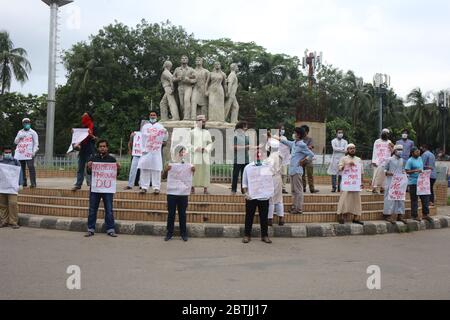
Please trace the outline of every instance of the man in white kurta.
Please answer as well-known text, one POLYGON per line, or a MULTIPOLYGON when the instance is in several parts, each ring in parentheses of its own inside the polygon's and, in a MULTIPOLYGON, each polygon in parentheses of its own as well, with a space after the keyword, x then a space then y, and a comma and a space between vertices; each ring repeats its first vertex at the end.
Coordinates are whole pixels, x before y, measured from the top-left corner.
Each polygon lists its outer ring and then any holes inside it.
POLYGON ((162 147, 168 139, 168 133, 164 126, 157 122, 157 116, 156 112, 150 112, 150 121, 143 126, 141 130, 143 145, 143 154, 139 161, 138 168, 141 169, 140 183, 141 189, 141 193, 147 193, 151 183, 154 189, 154 194, 159 194, 161 187, 161 173, 163 169, 162 154, 162 147))
POLYGON ((339 164, 340 160, 344 157, 347 149, 348 143, 344 138, 343 140, 344 134, 343 130, 338 129, 336 132, 337 137, 332 140, 332 144, 333 152, 330 164, 327 173, 332 176, 332 192, 335 193, 336 191, 340 192, 340 185, 342 177, 339 172, 339 164))
POLYGON ((195 166, 195 173, 193 178, 192 193, 195 193, 195 187, 204 187, 204 194, 208 194, 208 188, 210 185, 210 168, 211 162, 210 155, 213 145, 212 139, 209 131, 205 129, 206 119, 205 115, 199 115, 197 118, 196 127, 190 131, 192 164, 195 166))
POLYGON ((388 138, 390 131, 384 128, 381 134, 381 138, 375 141, 373 151, 372 166, 374 167, 374 171, 372 183, 372 192, 377 194, 377 188, 379 188, 381 193, 384 193, 384 187, 386 176, 384 170, 384 166, 392 154, 392 150, 390 146, 392 143, 388 138))

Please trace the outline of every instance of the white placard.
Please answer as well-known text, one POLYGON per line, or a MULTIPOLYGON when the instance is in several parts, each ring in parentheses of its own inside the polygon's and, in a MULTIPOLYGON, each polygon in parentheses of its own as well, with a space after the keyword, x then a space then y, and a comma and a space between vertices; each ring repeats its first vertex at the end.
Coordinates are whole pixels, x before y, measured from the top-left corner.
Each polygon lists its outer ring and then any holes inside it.
POLYGON ((274 187, 271 167, 268 165, 254 166, 256 165, 249 165, 247 168, 248 190, 249 196, 253 199, 268 199, 274 196, 274 187))
POLYGON ((143 153, 142 148, 143 144, 142 143, 142 136, 141 132, 137 131, 136 130, 134 137, 133 136, 133 141, 132 156, 137 157, 141 157, 143 153))
MULTIPOLYGON (((187 128, 174 128, 172 132, 171 138, 171 142, 170 153, 173 161, 174 160, 176 159, 176 155, 174 153, 177 146, 183 146, 187 148, 191 145, 191 129, 187 128)), ((188 153, 185 157, 185 158, 187 162, 191 162, 190 159, 190 153, 188 153)))
POLYGON ((391 157, 391 150, 388 142, 379 142, 374 145, 375 160, 375 164, 379 166, 380 166, 384 165, 387 160, 391 157))
POLYGON ((31 160, 33 157, 33 139, 32 134, 28 135, 24 138, 20 140, 20 141, 17 145, 15 152, 15 156, 14 158, 18 160, 31 160))
POLYGON ((92 177, 91 192, 98 193, 116 193, 117 168, 117 163, 98 163, 94 162, 92 165, 92 177))
POLYGON ((361 164, 358 164, 354 166, 347 165, 344 169, 342 173, 342 177, 341 190, 345 192, 357 192, 361 191, 361 186, 362 182, 361 179, 362 169, 361 164))
POLYGON ((68 153, 72 152, 74 150, 73 147, 75 144, 79 144, 86 139, 89 135, 89 129, 81 128, 74 128, 73 131, 72 136, 72 140, 67 152, 68 153))
POLYGON ((168 173, 167 186, 167 195, 189 195, 191 191, 192 183, 193 179, 192 164, 184 164, 176 163, 171 165, 170 163, 171 169, 168 173))
POLYGON ((390 183, 389 190, 388 200, 399 201, 405 201, 406 199, 406 193, 408 185, 408 178, 406 174, 395 174, 392 178, 391 185, 390 183))
POLYGON ((21 168, 20 166, 10 165, 4 164, 0 164, 0 194, 18 194, 19 190, 19 183, 21 168))
POLYGON ((417 185, 417 194, 418 196, 425 195, 431 195, 431 185, 430 180, 432 171, 430 170, 426 170, 421 173, 418 178, 417 185))

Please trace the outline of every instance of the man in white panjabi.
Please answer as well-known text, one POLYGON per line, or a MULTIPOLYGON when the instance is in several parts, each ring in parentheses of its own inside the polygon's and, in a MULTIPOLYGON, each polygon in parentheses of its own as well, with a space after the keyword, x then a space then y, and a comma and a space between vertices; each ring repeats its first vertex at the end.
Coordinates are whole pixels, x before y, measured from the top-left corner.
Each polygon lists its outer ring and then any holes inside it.
POLYGON ((271 226, 273 225, 273 221, 274 213, 278 216, 278 223, 281 227, 285 224, 284 217, 284 209, 283 196, 282 189, 283 191, 282 174, 282 167, 283 159, 279 151, 280 146, 280 142, 275 139, 270 138, 267 143, 267 147, 270 151, 270 155, 266 162, 271 166, 272 176, 273 174, 274 193, 273 197, 269 199, 268 225, 271 226))
POLYGON ((332 144, 333 152, 330 164, 327 173, 332 176, 332 193, 335 193, 336 191, 340 192, 340 185, 342 177, 339 173, 339 163, 342 157, 344 157, 347 149, 348 142, 343 138, 344 134, 343 130, 339 129, 336 132, 336 138, 332 140, 332 144))
MULTIPOLYGON (((341 195, 339 200, 337 214, 339 223, 344 225, 345 221, 345 215, 349 215, 353 217, 353 223, 363 225, 363 224, 360 220, 362 213, 362 207, 360 191, 344 191, 341 195)), ((343 171, 347 166, 354 166, 361 165, 362 167, 362 162, 360 158, 356 156, 356 146, 353 144, 349 144, 347 147, 347 154, 343 157, 341 159, 339 163, 339 171, 343 171)), ((361 176, 361 181, 363 181, 362 178, 361 176)), ((363 187, 361 185, 361 190, 363 187)))
POLYGON ((164 70, 161 76, 161 83, 165 93, 160 103, 161 116, 161 120, 165 121, 169 120, 169 110, 172 117, 171 119, 174 121, 178 121, 180 120, 178 108, 175 97, 174 92, 173 76, 171 72, 172 64, 171 60, 164 63, 164 70))
POLYGON ((389 146, 394 146, 392 142, 388 139, 390 132, 388 129, 383 129, 381 134, 381 138, 375 141, 373 150, 372 165, 374 169, 372 184, 372 192, 376 194, 379 187, 380 193, 384 194, 384 187, 386 176, 384 170, 384 166, 388 160, 391 156, 393 149, 389 146))
POLYGON ((143 154, 139 161, 138 168, 141 169, 140 183, 141 189, 140 193, 143 194, 147 193, 151 183, 154 189, 154 194, 159 194, 161 187, 161 173, 163 169, 162 156, 162 148, 168 139, 168 133, 164 126, 157 122, 157 113, 153 111, 150 114, 150 118, 149 123, 146 123, 141 129, 143 145, 143 154))
POLYGON ((205 93, 206 93, 206 84, 209 75, 209 71, 203 67, 203 58, 199 57, 196 59, 195 78, 196 82, 193 89, 192 100, 191 118, 194 119, 197 117, 198 111, 200 115, 204 115, 208 118, 208 98, 205 93))
POLYGON ((237 72, 238 70, 238 66, 235 62, 229 66, 231 71, 227 79, 227 88, 225 104, 225 120, 227 119, 229 112, 231 118, 229 123, 236 124, 238 121, 239 106, 236 95, 239 83, 238 82, 237 72))
POLYGON ((208 188, 210 185, 210 169, 211 161, 210 156, 213 146, 212 138, 208 130, 205 129, 206 121, 206 117, 200 114, 197 118, 196 127, 190 131, 190 137, 191 145, 190 147, 192 163, 195 167, 195 173, 194 175, 191 193, 195 194, 195 187, 204 187, 204 194, 208 194, 208 188))
POLYGON ((181 59, 181 66, 175 69, 173 82, 178 84, 178 91, 181 109, 183 113, 183 120, 194 120, 192 117, 192 100, 193 86, 196 82, 194 69, 188 66, 189 61, 187 56, 183 55, 181 59))

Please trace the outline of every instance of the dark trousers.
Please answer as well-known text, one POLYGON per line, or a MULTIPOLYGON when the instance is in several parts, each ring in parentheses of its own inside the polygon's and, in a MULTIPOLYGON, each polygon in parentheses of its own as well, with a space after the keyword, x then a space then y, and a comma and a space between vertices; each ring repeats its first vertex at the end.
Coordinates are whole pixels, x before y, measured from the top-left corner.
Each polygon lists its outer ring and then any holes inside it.
POLYGON ((263 200, 265 201, 257 200, 246 200, 246 205, 245 228, 245 236, 251 237, 253 222, 257 207, 258 209, 261 228, 261 238, 268 237, 268 218, 269 200, 263 200))
POLYGON ((342 183, 342 177, 341 175, 337 176, 338 175, 333 175, 332 178, 332 188, 335 192, 337 189, 340 193, 341 181, 342 183))
POLYGON ((435 202, 434 186, 436 181, 436 179, 430 179, 430 185, 431 191, 430 202, 434 204, 435 202))
POLYGON ((34 158, 30 160, 20 160, 20 163, 23 175, 23 185, 24 187, 27 186, 27 182, 26 167, 28 167, 29 173, 30 174, 31 186, 36 186, 36 172, 34 162, 34 158))
POLYGON ((115 231, 115 223, 113 213, 113 200, 114 194, 108 193, 98 193, 90 192, 89 205, 88 227, 88 231, 95 232, 96 223, 97 217, 97 213, 99 208, 100 200, 103 199, 104 206, 105 212, 105 217, 106 229, 108 233, 115 231))
POLYGON ((417 193, 417 185, 409 185, 409 189, 411 201, 411 214, 413 218, 417 218, 418 216, 418 198, 420 197, 422 205, 423 215, 424 216, 428 216, 429 214, 429 205, 430 197, 429 195, 423 196, 418 196, 417 193))
MULTIPOLYGON (((86 165, 91 155, 86 155, 80 154, 78 160, 77 180, 75 185, 79 187, 81 187, 83 184, 84 178, 86 171, 86 165)), ((88 175, 86 173, 86 180, 88 187, 90 184, 90 180, 88 175)))
POLYGON ((243 173, 245 168, 247 164, 234 164, 233 168, 232 183, 232 192, 237 192, 237 185, 239 176, 240 174, 241 180, 241 190, 242 192, 242 187, 243 173))
POLYGON ((187 236, 186 216, 186 212, 188 205, 188 196, 171 195, 167 195, 168 212, 167 229, 167 236, 173 236, 176 212, 178 208, 179 219, 180 231, 181 236, 187 236))

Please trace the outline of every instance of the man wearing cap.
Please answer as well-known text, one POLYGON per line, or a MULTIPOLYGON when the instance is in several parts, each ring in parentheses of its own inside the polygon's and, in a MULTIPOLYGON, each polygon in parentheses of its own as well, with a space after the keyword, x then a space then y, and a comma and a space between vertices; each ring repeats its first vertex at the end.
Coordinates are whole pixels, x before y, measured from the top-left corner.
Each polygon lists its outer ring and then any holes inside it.
POLYGON ((386 187, 384 197, 384 219, 389 222, 395 224, 397 220, 402 222, 406 224, 406 220, 403 219, 405 212, 405 200, 389 200, 389 196, 392 180, 394 175, 405 175, 404 167, 405 165, 403 158, 403 152, 404 146, 399 144, 394 147, 394 153, 392 157, 388 159, 388 160, 384 166, 384 169, 386 177, 386 187))
POLYGON ((190 139, 191 143, 190 148, 192 163, 195 167, 195 171, 191 193, 194 194, 196 187, 204 187, 204 194, 208 194, 208 188, 210 185, 210 155, 213 145, 212 139, 209 131, 205 129, 206 123, 206 116, 204 115, 197 116, 196 127, 190 131, 190 139))
POLYGON ((23 178, 23 186, 26 187, 27 185, 26 166, 29 170, 31 183, 31 188, 35 188, 37 186, 36 181, 36 172, 34 164, 34 159, 39 149, 39 143, 38 134, 31 127, 31 120, 27 118, 22 119, 23 129, 19 131, 14 141, 15 144, 17 145, 15 155, 15 159, 19 160, 21 165, 23 178))
POLYGON ((390 146, 392 143, 389 139, 390 130, 384 128, 381 134, 381 138, 375 141, 373 151, 372 166, 374 167, 374 171, 372 183, 372 192, 376 194, 377 192, 377 188, 379 188, 381 193, 384 193, 384 184, 386 176, 383 167, 387 161, 391 157, 392 151, 390 146))
POLYGON ((404 160, 403 163, 405 166, 410 156, 411 151, 414 146, 414 142, 413 141, 409 139, 409 131, 408 129, 404 129, 402 132, 402 139, 398 140, 396 144, 398 145, 402 145, 403 146, 402 159, 404 160))

